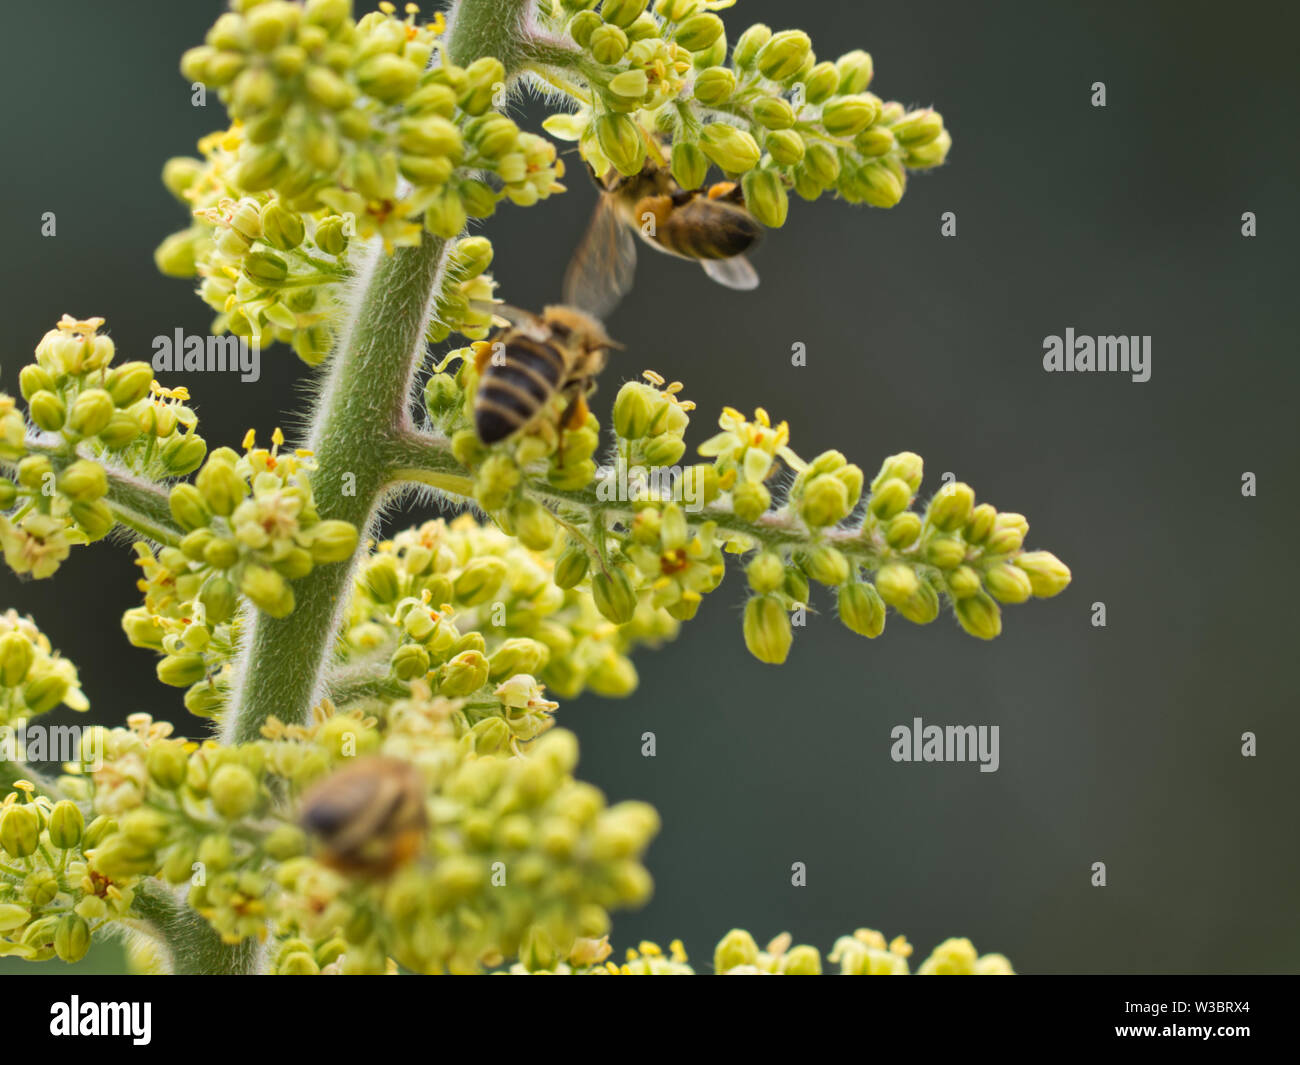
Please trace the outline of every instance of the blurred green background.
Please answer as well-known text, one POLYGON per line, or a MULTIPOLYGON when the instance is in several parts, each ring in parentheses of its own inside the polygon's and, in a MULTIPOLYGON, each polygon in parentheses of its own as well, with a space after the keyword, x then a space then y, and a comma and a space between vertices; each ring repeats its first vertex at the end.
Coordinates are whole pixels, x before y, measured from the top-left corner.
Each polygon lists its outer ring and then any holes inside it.
MULTIPOLYGON (((994 504, 1030 517, 1030 547, 1052 549, 1073 567, 1074 585, 1058 599, 1007 610, 1004 635, 989 646, 965 636, 948 616, 923 631, 897 618, 870 644, 840 627, 823 596, 784 668, 764 667, 745 653, 739 625, 744 581, 734 571, 673 646, 640 656, 641 688, 626 701, 585 698, 558 711, 583 742, 582 774, 615 798, 648 799, 665 821, 649 857, 657 894, 644 910, 616 918, 617 946, 681 937, 700 968, 731 926, 828 947, 860 925, 910 937, 920 958, 949 934, 1007 954, 1022 972, 1278 972, 1298 969, 1296 703, 1294 672, 1297 496, 1295 238, 1295 10, 1268 3, 861 4, 743 1, 725 15, 733 38, 751 21, 807 29, 823 59, 857 46, 874 53, 880 96, 941 109, 955 141, 947 168, 916 179, 894 211, 798 202, 755 259, 764 286, 749 297, 712 286, 691 265, 643 254, 637 288, 609 324, 628 349, 608 371, 594 407, 604 420, 618 383, 648 367, 681 381, 699 408, 690 441, 702 442, 724 403, 786 419, 802 455, 836 446, 873 474, 884 455, 911 448, 927 459, 926 494, 949 470, 994 504), (1001 769, 892 763, 889 730, 918 716, 928 723, 1001 725, 1001 769), (1073 326, 1079 334, 1151 334, 1152 380, 1043 373, 1042 338, 1073 326), (1240 497, 1242 471, 1258 474, 1258 498, 1240 497), (940 214, 956 212, 958 237, 940 237, 940 214), (1241 237, 1241 212, 1258 214, 1258 237, 1241 237), (1240 756, 1240 735, 1258 734, 1258 758, 1240 756), (642 732, 656 732, 658 757, 640 756, 642 732), (1094 861, 1107 863, 1108 887, 1089 885, 1094 861), (1093 82, 1106 82, 1108 107, 1090 106, 1093 82), (790 886, 794 861, 807 863, 807 887, 790 886), (1107 628, 1090 626, 1095 601, 1107 604, 1107 628), (793 343, 807 345, 807 367, 790 366, 793 343)), ((151 249, 187 220, 158 181, 162 163, 226 122, 218 101, 196 110, 176 64, 219 12, 218 3, 68 1, 6 9, 6 165, 0 175, 8 251, 0 262, 5 329, 0 386, 16 392, 17 370, 61 313, 105 316, 122 358, 148 358, 155 334, 206 331, 211 315, 185 284, 156 274, 151 249), (43 211, 57 213, 57 238, 39 235, 43 211)), ((78 663, 95 720, 116 723, 139 709, 203 730, 154 678, 152 655, 128 646, 116 618, 137 601, 130 552, 105 545, 77 551, 52 582, 20 583, 5 569, 0 604, 31 613, 58 648, 78 663)), ((552 301, 594 199, 583 179, 567 195, 525 212, 506 206, 489 222, 502 296, 526 308, 552 301)), ((271 348, 256 385, 215 378, 189 380, 210 445, 237 444, 247 427, 296 429, 307 371, 286 348, 271 348)), ((113 947, 91 956, 101 970, 117 963, 113 947)))

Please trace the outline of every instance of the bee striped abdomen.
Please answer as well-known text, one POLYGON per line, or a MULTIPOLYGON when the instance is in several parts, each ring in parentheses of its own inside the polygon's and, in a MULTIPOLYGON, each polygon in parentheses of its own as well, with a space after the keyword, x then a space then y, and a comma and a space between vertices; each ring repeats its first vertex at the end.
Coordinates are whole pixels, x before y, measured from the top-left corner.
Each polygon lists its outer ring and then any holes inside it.
POLYGON ((760 226, 744 209, 718 200, 698 197, 674 211, 658 229, 657 236, 660 242, 671 251, 692 259, 725 259, 744 254, 757 242, 761 234, 760 226))
POLYGON ((486 445, 499 442, 527 424, 559 389, 565 373, 564 361, 552 345, 516 334, 503 338, 504 352, 500 362, 489 362, 480 378, 475 403, 475 427, 480 440, 486 445))

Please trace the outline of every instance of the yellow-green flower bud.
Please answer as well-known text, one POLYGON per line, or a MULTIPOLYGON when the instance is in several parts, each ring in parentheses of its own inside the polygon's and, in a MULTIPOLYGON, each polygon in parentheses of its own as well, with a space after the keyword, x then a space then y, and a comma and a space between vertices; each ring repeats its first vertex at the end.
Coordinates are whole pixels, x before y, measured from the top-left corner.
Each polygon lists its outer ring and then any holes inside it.
POLYGON ((835 65, 840 77, 838 91, 843 94, 854 94, 863 92, 871 83, 874 73, 873 59, 866 51, 854 50, 840 57, 835 65))
POLYGON ((692 53, 701 52, 711 47, 722 35, 725 29, 723 22, 716 14, 704 12, 692 15, 680 24, 676 36, 677 43, 692 53))
POLYGON ((821 474, 812 478, 804 487, 799 502, 800 514, 810 527, 817 528, 834 525, 846 518, 853 506, 844 480, 832 474, 821 474))
POLYGON ((687 444, 679 437, 667 434, 651 437, 643 447, 643 456, 648 464, 653 467, 670 467, 675 465, 685 453, 687 444))
POLYGON ((840 173, 839 157, 833 149, 819 141, 808 145, 803 162, 803 169, 821 186, 828 187, 835 183, 840 173))
POLYGON ((165 656, 156 664, 156 673, 159 680, 164 684, 175 687, 187 687, 203 679, 206 674, 206 665, 202 654, 178 654, 165 656))
POLYGON ((884 462, 879 472, 871 485, 871 491, 874 495, 886 481, 896 478, 903 481, 914 495, 919 488, 923 478, 923 461, 919 455, 911 452, 904 452, 888 457, 884 462))
POLYGON ((945 161, 951 147, 951 136, 945 129, 933 140, 923 145, 915 145, 908 147, 905 158, 906 165, 913 169, 928 169, 942 165, 945 161))
POLYGON ((327 218, 317 226, 314 236, 314 240, 318 248, 325 253, 332 256, 339 256, 346 250, 349 238, 345 226, 345 220, 339 216, 332 216, 327 218))
POLYGON ((969 544, 976 545, 982 544, 992 530, 996 521, 997 515, 996 508, 989 504, 981 504, 973 509, 965 526, 964 537, 969 544))
POLYGON ((84 818, 79 808, 72 802, 65 799, 55 804, 49 816, 48 830, 51 843, 56 847, 66 850, 76 847, 81 840, 84 829, 84 818))
POLYGON ((761 551, 745 567, 749 585, 756 593, 763 594, 777 591, 782 587, 785 579, 785 564, 779 555, 770 551, 761 551))
POLYGON ((333 519, 320 521, 310 529, 310 542, 309 546, 311 561, 316 564, 325 564, 345 561, 351 558, 356 549, 358 541, 358 534, 355 526, 345 521, 333 519))
POLYGON ((703 70, 696 76, 693 89, 696 100, 705 107, 716 107, 727 101, 735 90, 737 82, 733 71, 724 66, 715 66, 703 70))
POLYGON ((56 953, 61 960, 68 963, 74 963, 83 959, 89 950, 91 935, 89 924, 84 918, 75 913, 67 913, 59 921, 55 935, 54 944, 56 953))
POLYGON ((757 165, 761 156, 761 151, 751 135, 745 131, 729 124, 716 122, 707 124, 702 129, 699 143, 702 150, 712 162, 725 172, 733 174, 745 173, 757 165))
POLYGON ((589 566, 590 557, 586 548, 577 544, 571 544, 555 562, 552 578, 555 585, 560 588, 565 589, 576 587, 586 574, 589 566))
POLYGON ((536 640, 525 638, 512 638, 505 641, 489 658, 490 672, 490 679, 496 680, 518 674, 534 675, 544 668, 550 657, 550 652, 546 645, 536 640))
POLYGON ((153 370, 147 362, 133 361, 121 365, 113 369, 107 377, 105 387, 114 403, 120 408, 129 407, 147 395, 153 379, 153 370))
POLYGON ((1014 565, 1028 574, 1034 597, 1047 598, 1057 595, 1069 585, 1072 576, 1068 567, 1050 552, 1044 551, 1023 553, 1014 559, 1014 565))
POLYGON ((759 957, 759 949, 751 934, 745 930, 733 929, 718 943, 714 953, 714 966, 716 974, 724 974, 733 968, 755 966, 759 957))
POLYGON ((645 70, 631 69, 618 74, 607 84, 607 90, 614 95, 627 100, 641 100, 649 90, 649 82, 645 70))
POLYGON ((214 808, 218 815, 228 820, 235 820, 251 812, 257 804, 259 789, 258 781, 250 771, 241 764, 228 763, 218 767, 208 781, 208 792, 214 808))
MULTIPOLYGON (((1015 553, 1021 549, 1027 530, 1027 525, 1022 526, 1018 523, 1007 523, 1003 520, 1007 515, 999 514, 990 533, 985 542, 985 550, 987 555, 1002 555, 1015 553)), ((1016 518, 1024 519, 1019 515, 1011 515, 1016 518)))
POLYGON ((919 592, 921 583, 911 566, 901 563, 887 563, 877 572, 875 582, 877 590, 885 602, 901 610, 903 605, 919 592))
POLYGON ((257 250, 245 256, 243 266, 243 274, 252 281, 271 287, 278 286, 288 278, 288 266, 285 260, 273 252, 257 250))
POLYGON ((168 791, 175 791, 186 781, 189 765, 188 757, 181 744, 172 742, 156 742, 150 746, 146 756, 146 766, 151 780, 160 787, 168 791))
POLYGON ((616 397, 613 409, 613 425, 618 436, 630 440, 643 438, 662 415, 668 402, 659 391, 639 382, 631 381, 624 384, 616 397))
POLYGON ((972 567, 968 565, 962 565, 945 575, 946 582, 949 593, 953 599, 962 599, 978 594, 982 588, 978 572, 972 567))
POLYGON ((457 191, 449 187, 444 187, 427 207, 424 217, 424 225, 429 232, 444 239, 452 239, 462 232, 466 224, 468 216, 463 203, 457 191))
POLYGON ((420 78, 421 68, 405 58, 390 54, 379 54, 371 57, 356 68, 357 83, 366 94, 385 103, 396 103, 408 96, 415 88, 420 78))
POLYGON ((602 570, 594 575, 591 582, 594 603, 602 615, 613 623, 621 625, 630 621, 634 615, 637 601, 637 596, 626 573, 618 567, 614 567, 607 571, 602 570))
POLYGON ((198 488, 188 483, 181 483, 173 486, 169 494, 169 509, 174 520, 184 529, 193 531, 202 529, 210 523, 211 515, 198 488))
POLYGON ((17 486, 10 480, 4 477, 0 477, 0 510, 7 509, 12 506, 17 496, 17 486))
POLYGON ((673 177, 683 189, 695 189, 704 183, 710 165, 708 159, 695 143, 681 141, 673 145, 671 157, 671 172, 673 177))
POLYGON ((795 131, 787 129, 772 132, 765 139, 764 145, 776 164, 783 166, 794 166, 803 161, 805 154, 805 144, 801 135, 795 131))
POLYGON ((605 22, 616 26, 625 27, 631 25, 646 9, 648 0, 603 0, 600 13, 605 22))
POLYGON ((842 173, 839 186, 842 195, 851 202, 865 202, 875 207, 888 208, 896 206, 903 196, 904 186, 900 176, 883 163, 870 163, 863 167, 842 173))
POLYGON ((888 127, 874 126, 860 132, 854 139, 854 146, 861 155, 873 158, 887 154, 893 150, 896 144, 893 133, 888 127))
POLYGON ((548 509, 532 499, 522 499, 512 508, 511 515, 515 528, 515 537, 525 546, 536 551, 544 551, 550 548, 556 536, 557 526, 548 509))
POLYGON ((745 174, 742 184, 746 206, 758 221, 769 228, 780 228, 786 221, 789 205, 788 196, 782 179, 776 171, 768 169, 754 169, 745 174))
POLYGON ((733 54, 733 61, 737 69, 745 70, 753 66, 759 52, 772 38, 772 30, 764 24, 755 24, 746 29, 737 42, 733 54))
POLYGON ((489 661, 481 652, 474 650, 464 651, 450 659, 441 669, 439 675, 439 693, 451 697, 468 696, 486 684, 489 676, 489 661))
POLYGON ((754 104, 752 110, 755 120, 762 126, 771 130, 783 130, 788 129, 794 125, 795 118, 793 109, 787 101, 780 97, 761 97, 754 104))
POLYGON ((875 587, 868 583, 852 583, 840 587, 838 598, 838 610, 841 621, 851 631, 869 638, 874 638, 880 635, 885 625, 886 615, 885 605, 875 587))
POLYGON ((43 675, 33 675, 23 687, 23 700, 32 714, 43 714, 53 709, 63 701, 69 690, 69 683, 63 676, 51 673, 43 675))
POLYGON ((273 247, 281 251, 287 251, 299 246, 305 238, 305 226, 302 218, 298 213, 287 208, 277 201, 272 200, 262 209, 261 220, 263 239, 273 247))
POLYGON ((217 569, 231 569, 239 560, 239 546, 236 541, 222 537, 211 537, 203 546, 203 560, 217 569))
POLYGON ((911 503, 913 491, 908 483, 899 478, 892 478, 873 486, 873 491, 868 504, 871 513, 881 520, 887 521, 901 515, 911 503))
POLYGON ((781 964, 781 975, 822 975, 822 969, 820 955, 816 948, 804 944, 793 948, 783 957, 781 964))
POLYGON ((852 137, 873 124, 880 116, 880 105, 874 97, 869 95, 851 95, 835 98, 825 105, 822 114, 822 124, 829 134, 836 137, 852 137))
POLYGON ((759 70, 765 77, 778 82, 789 79, 800 71, 811 50, 811 42, 807 34, 797 30, 789 30, 776 33, 759 49, 755 60, 759 70))
POLYGON ((429 653, 422 647, 416 644, 403 644, 394 651, 391 660, 391 667, 395 676, 404 681, 408 681, 427 674, 431 665, 429 653))
POLYGON ((109 393, 102 389, 90 389, 81 393, 74 402, 68 417, 68 429, 82 436, 93 436, 99 433, 108 423, 115 411, 115 404, 109 393))
POLYGON ((811 578, 828 587, 837 587, 845 583, 850 575, 850 565, 846 557, 837 549, 828 545, 819 545, 808 556, 804 564, 805 570, 811 578))
MULTIPOLYGON (((595 123, 597 139, 601 150, 619 172, 626 177, 640 172, 646 156, 646 143, 637 124, 625 115, 617 114, 607 114, 599 117, 595 123)), ((706 145, 705 152, 713 158, 706 145)))
POLYGON ((927 519, 932 526, 944 532, 953 533, 964 528, 974 507, 974 492, 969 485, 961 482, 945 484, 935 495, 931 501, 927 511, 927 519))
POLYGON ((58 477, 58 490, 68 499, 75 502, 90 502, 102 498, 108 491, 107 477, 103 467, 93 461, 84 459, 73 462, 58 477))
POLYGON ((37 363, 31 363, 24 366, 19 373, 20 389, 23 398, 30 403, 33 397, 40 391, 52 391, 55 387, 54 379, 46 369, 37 363))
POLYGON ((809 104, 816 105, 822 104, 839 89, 840 75, 834 63, 826 61, 817 63, 808 73, 804 80, 804 98, 809 104))
POLYGON ((733 488, 732 496, 733 508, 736 515, 745 521, 753 522, 766 512, 771 503, 770 491, 760 482, 742 481, 733 488))
POLYGON ((755 596, 747 602, 744 613, 743 630, 746 645, 750 652, 763 663, 780 664, 786 660, 793 640, 793 634, 789 616, 779 597, 772 595, 755 596))
POLYGON ((6 853, 15 858, 24 858, 35 852, 39 844, 40 826, 38 815, 32 807, 24 804, 15 804, 2 809, 0 816, 0 846, 6 853))
POLYGON ((591 32, 586 46, 597 62, 607 65, 615 64, 625 55, 629 45, 628 37, 622 29, 616 26, 606 24, 598 27, 591 32))
POLYGON ((507 564, 501 559, 494 557, 479 557, 468 562, 453 584, 457 601, 470 606, 486 602, 493 597, 508 574, 507 564))
POLYGON ((66 408, 62 399, 52 391, 41 390, 34 393, 29 402, 29 412, 33 421, 37 428, 47 432, 56 432, 63 427, 66 417, 66 408))
POLYGON ((24 487, 35 490, 42 490, 46 476, 53 473, 53 465, 49 458, 43 455, 33 455, 22 459, 18 466, 18 480, 24 487))
POLYGON ((196 485, 209 509, 216 514, 223 516, 229 516, 248 493, 248 485, 230 463, 211 458, 202 468, 196 478, 196 485))
POLYGON ((0 638, 0 682, 4 687, 13 688, 20 686, 26 678, 34 659, 34 651, 31 642, 19 632, 11 631, 0 638))
POLYGON ((292 824, 282 824, 273 829, 265 839, 264 846, 267 853, 273 860, 283 862, 306 852, 306 837, 302 830, 292 824))
POLYGON ((250 565, 245 567, 240 579, 240 590, 253 604, 273 618, 283 618, 292 613, 294 606, 294 595, 285 578, 274 570, 260 565, 250 565))
POLYGON ((926 145, 937 138, 944 130, 942 116, 931 109, 924 109, 909 113, 892 127, 893 133, 898 142, 909 149, 926 145))
POLYGON ((1001 634, 1001 612, 997 604, 987 595, 981 592, 975 595, 959 599, 954 603, 956 616, 963 629, 970 634, 980 639, 991 640, 1001 634))
POLYGON ((931 564, 942 570, 953 569, 960 565, 965 559, 967 547, 964 541, 957 537, 947 536, 936 536, 926 544, 925 553, 926 560, 931 564))
MULTIPOLYGON (((597 13, 589 10, 580 10, 571 20, 567 28, 570 35, 579 46, 590 51, 590 43, 595 31, 606 25, 597 13)), ((570 7, 575 5, 569 0, 565 6, 570 7)))
MULTIPOLYGON (((206 455, 206 444, 202 438, 191 432, 174 436, 163 445, 160 455, 163 464, 169 473, 175 475, 184 475, 198 468, 206 455)), ((105 440, 106 432, 100 438, 105 440)))
POLYGON ((102 538, 114 527, 115 520, 111 511, 105 503, 99 500, 88 502, 74 502, 70 508, 70 516, 91 541, 102 538))
POLYGON ((984 574, 984 585, 988 592, 1000 602, 1011 604, 1023 603, 1033 595, 1033 587, 1029 573, 1009 563, 1000 563, 989 567, 984 574))

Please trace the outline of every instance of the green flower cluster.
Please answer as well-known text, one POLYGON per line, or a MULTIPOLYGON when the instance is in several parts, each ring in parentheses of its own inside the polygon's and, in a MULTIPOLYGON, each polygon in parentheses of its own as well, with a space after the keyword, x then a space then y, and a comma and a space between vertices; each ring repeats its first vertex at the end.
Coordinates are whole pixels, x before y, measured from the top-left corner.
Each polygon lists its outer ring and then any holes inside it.
POLYGON ((942 165, 952 142, 939 114, 930 109, 910 110, 867 91, 875 73, 871 55, 859 50, 819 62, 806 33, 755 24, 742 33, 729 53, 724 24, 714 11, 731 4, 701 0, 561 0, 550 5, 549 29, 567 34, 582 51, 575 69, 583 84, 578 86, 543 68, 540 76, 578 101, 578 113, 553 115, 544 126, 554 136, 579 142, 582 155, 598 175, 638 173, 646 162, 669 163, 674 179, 686 190, 703 185, 711 165, 742 182, 746 206, 763 225, 780 228, 788 217, 788 189, 811 201, 830 191, 850 202, 890 208, 902 199, 909 171, 942 165), (662 141, 668 141, 668 159, 658 158, 662 141))
POLYGON ((77 671, 73 663, 52 650, 50 642, 30 618, 21 617, 12 608, 0 615, 0 726, 10 726, 34 716, 48 712, 61 704, 78 711, 88 710, 89 703, 79 685, 77 671))
POLYGON ((146 603, 125 613, 122 625, 131 643, 164 653, 157 667, 159 679, 170 686, 190 688, 185 702, 192 712, 209 715, 218 711, 224 695, 225 673, 236 642, 235 622, 241 595, 274 618, 286 617, 295 607, 291 582, 307 575, 316 566, 350 560, 359 538, 355 527, 343 521, 318 517, 308 476, 312 466, 310 452, 280 453, 284 435, 276 429, 271 449, 257 448, 252 430, 245 436, 243 457, 227 447, 213 451, 192 483, 182 482, 171 487, 168 501, 173 519, 185 533, 179 544, 155 550, 140 541, 136 545, 146 603))
POLYGON ((161 388, 147 362, 130 362, 111 367, 116 347, 108 336, 98 334, 103 318, 76 320, 67 315, 45 335, 36 349, 36 360, 21 368, 19 385, 37 434, 29 438, 21 411, 12 396, 0 395, 0 513, 0 539, 7 564, 15 573, 40 578, 52 576, 73 546, 100 539, 113 528, 115 517, 107 501, 110 465, 144 477, 166 477, 188 473, 201 465, 207 446, 196 432, 197 418, 186 404, 187 390, 161 388))
POLYGON ((191 208, 194 220, 188 229, 170 235, 154 253, 159 270, 170 276, 202 279, 197 293, 218 315, 213 325, 214 334, 229 332, 264 345, 274 341, 287 342, 308 365, 318 364, 329 351, 337 314, 337 285, 347 276, 347 257, 354 220, 324 205, 312 210, 294 210, 271 192, 241 193, 231 180, 243 131, 237 126, 199 141, 203 159, 179 157, 167 161, 162 180, 179 201, 191 208))
POLYGON ((808 607, 813 582, 835 591, 840 619, 850 630, 873 639, 883 631, 888 606, 917 625, 934 621, 948 601, 965 632, 989 640, 1001 632, 1001 606, 1057 595, 1070 583, 1070 570, 1050 552, 1023 550, 1028 524, 1024 516, 976 503, 973 489, 961 482, 943 485, 919 513, 913 509, 922 480, 923 460, 908 451, 888 458, 869 486, 861 469, 832 449, 806 462, 789 447, 789 429, 759 409, 751 420, 728 407, 719 418, 719 432, 699 446, 699 454, 712 462, 679 467, 692 405, 655 373, 623 386, 613 404, 614 465, 597 469, 598 426, 592 415, 578 430, 561 431, 560 398, 524 431, 492 448, 483 448, 470 426, 476 382, 476 346, 456 352, 463 359, 455 374, 444 369, 430 378, 424 395, 433 425, 450 439, 450 451, 474 476, 461 488, 444 478, 439 484, 474 498, 504 531, 537 550, 557 552, 552 578, 560 589, 586 589, 600 614, 615 625, 643 631, 646 617, 662 616, 663 636, 673 635, 672 623, 693 617, 704 595, 718 586, 725 572, 724 553, 744 555, 750 592, 742 628, 748 649, 763 662, 783 663, 793 643, 792 612, 808 607), (794 475, 783 498, 774 499, 772 488, 783 468, 794 475))
MULTIPOLYGON (((542 969, 571 954, 578 942, 606 935, 610 909, 644 903, 652 887, 640 858, 659 822, 651 807, 631 801, 608 807, 599 791, 572 778, 578 747, 572 734, 555 730, 516 755, 500 718, 469 722, 460 701, 436 697, 418 685, 410 698, 393 701, 382 718, 334 711, 327 702, 309 727, 269 723, 260 741, 231 747, 173 739, 171 726, 141 714, 129 718, 129 729, 91 729, 83 739, 83 764, 72 763, 59 785, 67 798, 53 807, 43 795, 18 804, 11 795, 0 813, 0 847, 20 863, 0 863, 0 940, 10 952, 40 958, 69 910, 88 920, 126 919, 142 876, 187 886, 187 902, 228 942, 271 937, 276 972, 384 972, 392 961, 419 972, 474 972, 517 956, 542 969), (427 787, 428 828, 417 855, 390 876, 345 875, 318 859, 295 811, 305 789, 356 757, 376 753, 402 759, 417 769, 427 787), (50 870, 51 845, 77 852, 50 870), (84 833, 78 802, 98 815, 84 833)), ((75 940, 84 954, 88 936, 75 940)))
POLYGON ((21 779, 0 804, 0 955, 42 962, 56 957, 66 962, 79 961, 88 951, 94 932, 110 923, 128 917, 134 896, 133 888, 109 881, 91 867, 86 857, 112 829, 111 819, 99 816, 87 826, 80 808, 67 798, 56 802, 35 792, 33 784, 21 779))
POLYGON ((439 519, 398 533, 392 540, 380 543, 361 567, 342 636, 342 655, 351 668, 372 663, 372 673, 407 682, 420 680, 440 695, 462 699, 471 723, 493 716, 504 721, 514 739, 525 742, 550 726, 554 704, 541 696, 538 680, 566 699, 588 689, 605 696, 624 696, 636 688, 637 674, 628 652, 637 644, 661 642, 676 635, 677 625, 669 616, 648 607, 622 625, 613 624, 603 615, 590 590, 557 587, 559 569, 567 564, 562 540, 534 550, 491 526, 462 515, 449 524, 439 519))

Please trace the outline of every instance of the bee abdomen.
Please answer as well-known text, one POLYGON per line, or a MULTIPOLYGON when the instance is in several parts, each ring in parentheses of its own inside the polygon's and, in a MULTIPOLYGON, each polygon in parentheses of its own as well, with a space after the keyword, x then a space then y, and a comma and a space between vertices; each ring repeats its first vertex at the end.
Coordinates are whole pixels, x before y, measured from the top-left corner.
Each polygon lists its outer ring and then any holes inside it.
POLYGON ((480 440, 486 444, 498 443, 528 423, 558 389, 564 374, 563 358, 551 346, 525 337, 515 337, 505 342, 502 362, 488 364, 479 382, 475 403, 475 427, 480 440))
POLYGON ((728 206, 710 200, 698 198, 674 212, 668 223, 659 227, 658 234, 660 240, 669 250, 693 259, 724 259, 743 254, 753 246, 761 235, 760 227, 743 208, 728 206))

